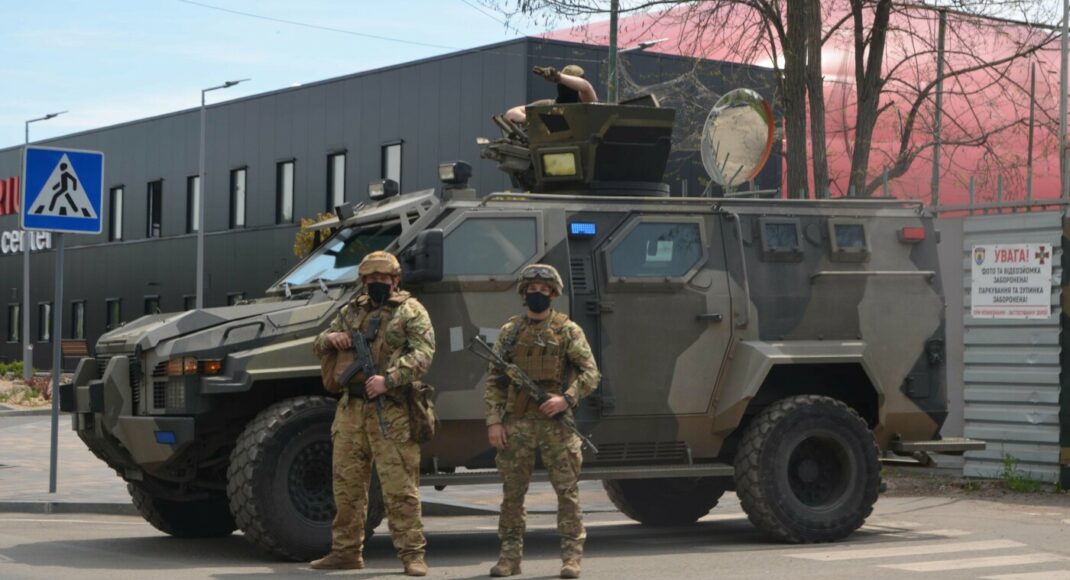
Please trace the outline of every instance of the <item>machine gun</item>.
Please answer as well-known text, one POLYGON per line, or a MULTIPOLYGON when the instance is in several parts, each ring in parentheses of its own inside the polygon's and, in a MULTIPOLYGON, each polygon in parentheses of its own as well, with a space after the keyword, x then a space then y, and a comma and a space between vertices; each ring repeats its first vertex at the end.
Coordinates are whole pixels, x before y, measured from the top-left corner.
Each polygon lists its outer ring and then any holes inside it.
MULTIPOLYGON (((478 357, 489 363, 512 380, 513 385, 518 389, 526 390, 529 396, 540 406, 552 397, 551 395, 538 386, 527 374, 516 365, 506 361, 487 344, 481 337, 477 336, 469 344, 468 350, 478 357)), ((583 444, 597 454, 598 450, 591 440, 582 434, 578 429, 572 416, 566 412, 562 412, 552 417, 580 438, 583 444)))
MULTIPOLYGON (((356 353, 354 360, 345 370, 339 379, 339 383, 346 386, 352 397, 354 388, 348 385, 358 372, 362 372, 365 379, 379 374, 370 350, 370 342, 374 340, 379 330, 380 318, 376 317, 369 320, 369 330, 367 338, 359 329, 351 330, 350 335, 353 349, 356 353)), ((384 416, 383 394, 375 398, 376 407, 379 424, 383 437, 388 439, 388 431, 384 416)), ((359 395, 365 397, 363 390, 359 395)))

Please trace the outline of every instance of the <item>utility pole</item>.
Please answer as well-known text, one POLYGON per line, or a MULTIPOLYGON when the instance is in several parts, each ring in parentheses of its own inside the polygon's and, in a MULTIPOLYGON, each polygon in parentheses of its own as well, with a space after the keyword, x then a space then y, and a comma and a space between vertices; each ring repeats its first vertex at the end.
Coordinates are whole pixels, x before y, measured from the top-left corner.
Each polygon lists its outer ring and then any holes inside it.
POLYGON ((931 185, 931 207, 936 207, 939 203, 940 171, 941 145, 942 133, 941 135, 944 68, 945 41, 946 35, 946 11, 942 10, 939 13, 939 24, 937 58, 936 101, 933 131, 934 146, 931 185))
POLYGON ((611 0, 610 15, 608 66, 609 69, 608 74, 607 103, 613 104, 617 103, 618 82, 617 65, 618 56, 617 44, 619 4, 619 0, 611 0))

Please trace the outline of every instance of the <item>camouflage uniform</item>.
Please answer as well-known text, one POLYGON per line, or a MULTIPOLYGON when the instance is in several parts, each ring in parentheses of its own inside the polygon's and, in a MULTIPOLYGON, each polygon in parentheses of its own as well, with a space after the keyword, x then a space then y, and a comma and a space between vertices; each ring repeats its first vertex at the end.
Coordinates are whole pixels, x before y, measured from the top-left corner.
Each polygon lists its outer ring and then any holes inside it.
POLYGON ((431 363, 435 348, 433 328, 425 308, 405 291, 395 291, 382 307, 376 308, 368 296, 362 294, 343 307, 327 329, 317 337, 314 347, 320 357, 334 347, 326 340, 329 333, 359 329, 366 332, 373 317, 381 317, 378 335, 370 346, 377 368, 386 379, 387 392, 383 397, 388 436, 384 438, 379 423, 376 403, 359 396, 363 389, 342 395, 331 430, 333 445, 333 490, 337 513, 332 526, 332 553, 360 555, 364 537, 364 525, 367 515, 368 490, 373 461, 377 468, 393 542, 402 561, 422 560, 426 545, 421 518, 421 506, 418 488, 420 455, 419 445, 410 439, 409 416, 404 390, 426 373, 431 363))
MULTIPOLYGON (((507 442, 505 449, 497 451, 496 462, 503 481, 503 496, 499 524, 502 559, 518 562, 522 556, 526 514, 523 501, 531 478, 537 447, 559 500, 558 523, 563 560, 579 562, 585 538, 577 485, 582 459, 580 439, 556 421, 543 415, 526 393, 510 387, 510 379, 492 367, 487 378, 485 397, 487 425, 505 423, 507 442)), ((502 327, 495 349, 504 358, 514 363, 549 393, 569 395, 574 404, 595 390, 600 377, 594 358, 582 329, 564 314, 552 311, 545 320, 536 321, 524 316, 514 316, 502 327), (507 343, 516 337, 511 349, 507 343)))

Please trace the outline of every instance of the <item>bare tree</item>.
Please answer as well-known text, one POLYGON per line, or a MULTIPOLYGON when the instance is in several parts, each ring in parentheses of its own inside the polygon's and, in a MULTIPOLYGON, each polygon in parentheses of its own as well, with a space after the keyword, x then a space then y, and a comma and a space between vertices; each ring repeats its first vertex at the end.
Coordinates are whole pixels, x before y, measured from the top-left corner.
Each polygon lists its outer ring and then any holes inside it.
MULTIPOLYGON (((983 162, 990 164, 1001 158, 996 149, 1002 135, 1025 127, 1028 98, 1020 73, 1029 59, 1052 47, 1053 31, 1028 24, 1052 16, 1042 11, 1049 5, 1038 0, 938 0, 927 4, 872 0, 621 0, 623 14, 642 14, 648 25, 672 26, 679 31, 678 50, 695 58, 713 58, 770 65, 776 80, 777 99, 784 118, 786 181, 789 197, 810 189, 810 175, 818 196, 833 183, 829 173, 829 139, 843 141, 850 158, 850 173, 840 189, 868 196, 880 187, 884 172, 890 180, 904 175, 915 161, 930 154, 934 144, 931 121, 934 116, 936 35, 934 27, 939 9, 955 16, 948 26, 947 64, 944 70, 945 92, 968 106, 945 117, 942 144, 950 153, 981 147, 983 162), (829 132, 826 97, 831 85, 823 74, 822 49, 831 46, 851 54, 852 82, 837 80, 851 93, 835 109, 842 115, 853 109, 854 116, 837 130, 829 132), (1017 16, 1022 22, 991 21, 990 16, 1017 16), (889 141, 874 149, 877 134, 889 141)), ((539 19, 548 25, 605 16, 608 0, 484 0, 505 13, 539 19)))

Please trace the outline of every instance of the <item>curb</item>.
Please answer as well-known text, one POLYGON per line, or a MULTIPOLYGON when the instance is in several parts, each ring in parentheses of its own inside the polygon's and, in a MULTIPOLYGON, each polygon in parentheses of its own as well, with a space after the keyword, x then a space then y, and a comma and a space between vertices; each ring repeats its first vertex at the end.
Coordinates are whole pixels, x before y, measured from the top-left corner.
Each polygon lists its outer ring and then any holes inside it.
POLYGON ((4 405, 0 404, 0 418, 5 417, 32 416, 47 416, 51 415, 51 408, 25 409, 17 409, 4 405))
MULTIPOLYGON (((0 513, 43 514, 83 514, 140 516, 133 503, 115 502, 35 501, 0 501, 0 513)), ((445 500, 424 501, 422 503, 422 515, 432 517, 482 516, 499 514, 499 510, 495 508, 445 500)), ((527 513, 542 514, 556 514, 556 507, 530 508, 527 513)), ((604 509, 587 509, 584 513, 606 512, 614 510, 604 509)))
POLYGON ((132 503, 110 502, 80 502, 58 501, 10 501, 8 502, 0 502, 0 513, 45 514, 88 514, 111 515, 139 515, 132 503))
MULTIPOLYGON (((0 501, 0 513, 41 514, 85 514, 138 516, 139 513, 132 503, 118 502, 36 501, 0 501)), ((437 517, 492 515, 497 514, 498 510, 456 502, 424 501, 422 508, 423 515, 437 517)))

